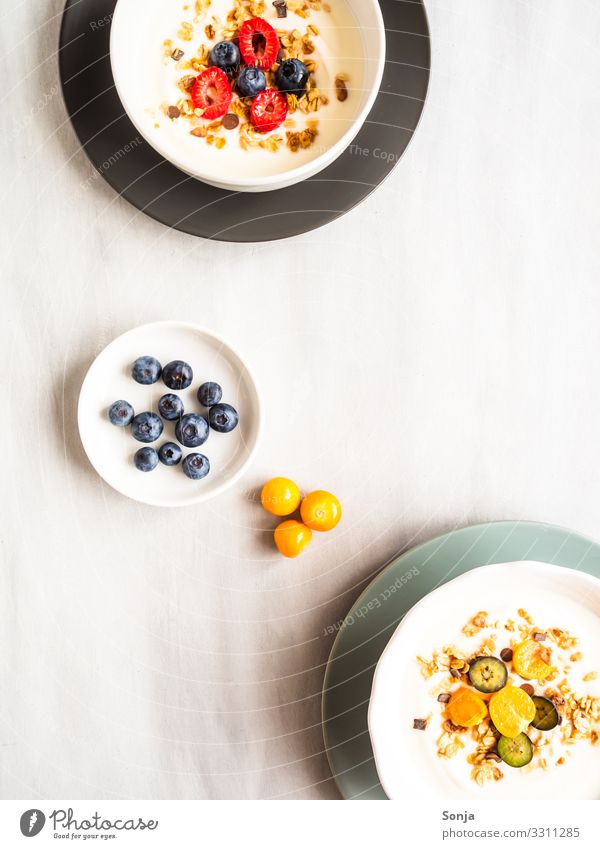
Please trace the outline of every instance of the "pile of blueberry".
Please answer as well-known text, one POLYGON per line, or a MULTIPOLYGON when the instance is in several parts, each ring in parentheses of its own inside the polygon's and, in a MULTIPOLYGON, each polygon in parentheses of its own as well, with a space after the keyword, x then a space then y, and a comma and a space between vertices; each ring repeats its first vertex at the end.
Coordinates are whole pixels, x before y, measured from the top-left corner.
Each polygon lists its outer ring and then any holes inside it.
MULTIPOLYGON (((131 404, 124 400, 115 401, 108 410, 108 418, 113 425, 121 427, 131 427, 132 436, 139 442, 152 443, 160 438, 164 429, 164 421, 175 422, 175 436, 179 444, 171 441, 163 443, 158 450, 148 446, 140 448, 134 455, 134 464, 139 471, 148 472, 156 468, 159 461, 168 466, 177 466, 180 462, 186 476, 197 481, 207 476, 210 470, 210 462, 204 454, 193 452, 182 459, 182 448, 196 448, 204 444, 208 438, 211 428, 220 433, 232 432, 239 423, 238 413, 233 406, 221 402, 222 392, 220 385, 214 382, 205 382, 198 388, 197 397, 201 405, 208 409, 208 417, 194 412, 185 413, 183 400, 172 391, 162 396, 157 405, 159 414, 149 411, 136 414, 131 404)), ((144 385, 154 384, 161 378, 168 389, 176 391, 188 389, 193 380, 193 371, 190 365, 181 360, 173 360, 163 368, 158 360, 151 356, 141 356, 133 362, 132 377, 138 383, 144 385)))

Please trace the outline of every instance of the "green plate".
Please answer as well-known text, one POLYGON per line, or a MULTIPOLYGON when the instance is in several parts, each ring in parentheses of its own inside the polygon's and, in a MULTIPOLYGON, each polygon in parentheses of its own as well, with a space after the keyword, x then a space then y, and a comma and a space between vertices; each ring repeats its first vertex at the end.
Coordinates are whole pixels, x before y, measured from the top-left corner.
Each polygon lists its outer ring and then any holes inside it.
POLYGON ((472 526, 456 530, 415 547, 391 562, 366 588, 348 614, 336 637, 325 674, 322 707, 324 740, 332 772, 344 799, 387 799, 376 772, 367 724, 367 714, 374 670, 382 652, 402 617, 418 601, 436 587, 461 574, 482 565, 523 560, 538 560, 586 572, 600 578, 600 544, 566 529, 537 523, 505 521, 472 526))

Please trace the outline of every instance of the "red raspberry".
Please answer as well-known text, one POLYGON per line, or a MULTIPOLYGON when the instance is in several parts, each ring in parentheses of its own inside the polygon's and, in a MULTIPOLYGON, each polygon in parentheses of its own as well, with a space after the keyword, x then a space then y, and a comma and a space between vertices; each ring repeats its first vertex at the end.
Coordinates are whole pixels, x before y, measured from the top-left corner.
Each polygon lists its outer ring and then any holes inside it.
POLYGON ((268 132, 274 130, 284 122, 287 116, 288 108, 287 98, 274 88, 267 88, 256 96, 252 103, 250 116, 252 125, 260 132, 268 132))
POLYGON ((201 72, 196 79, 191 92, 191 96, 194 108, 203 110, 203 118, 210 120, 216 119, 226 114, 230 105, 233 95, 227 74, 220 68, 213 66, 201 72))
POLYGON ((241 26, 239 37, 239 48, 246 65, 257 67, 263 70, 269 70, 277 60, 280 47, 279 39, 276 32, 268 22, 261 18, 254 18, 243 22, 241 26))

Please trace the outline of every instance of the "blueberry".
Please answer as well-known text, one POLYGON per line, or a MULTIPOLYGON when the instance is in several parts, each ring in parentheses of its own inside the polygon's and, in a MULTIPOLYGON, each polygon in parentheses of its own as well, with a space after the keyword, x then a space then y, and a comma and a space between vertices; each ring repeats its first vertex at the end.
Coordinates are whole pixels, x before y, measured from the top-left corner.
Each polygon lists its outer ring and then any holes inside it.
POLYGON ((235 429, 239 420, 239 416, 235 408, 228 404, 224 403, 220 403, 211 407, 209 413, 209 418, 210 426, 215 430, 222 433, 227 433, 235 429))
POLYGON ((117 426, 124 427, 130 424, 135 414, 132 406, 126 400, 120 400, 115 402, 114 402, 108 411, 108 416, 112 424, 117 426))
POLYGON ((132 376, 135 381, 144 385, 149 385, 155 383, 161 375, 161 364, 156 358, 149 356, 142 356, 135 360, 132 367, 132 376))
POLYGON ((309 72, 305 64, 297 58, 284 60, 280 66, 276 74, 276 84, 281 91, 293 93, 302 93, 305 89, 309 76, 309 72))
POLYGON ((208 421, 203 417, 194 413, 190 413, 181 417, 177 423, 175 431, 176 437, 181 444, 189 448, 194 448, 200 446, 207 440, 209 433, 208 421))
POLYGON ((197 394, 198 401, 205 407, 210 407, 220 402, 222 395, 222 389, 220 385, 214 382, 204 382, 199 388, 197 394))
POLYGON ((183 361, 176 360, 169 363, 163 368, 162 375, 164 383, 169 389, 176 390, 180 390, 188 388, 191 384, 193 379, 193 372, 191 367, 183 361))
POLYGON ((137 469, 143 472, 150 472, 158 466, 159 459, 158 455, 154 448, 148 447, 138 449, 134 456, 134 463, 137 469))
POLYGON ((168 466, 175 466, 180 462, 182 455, 182 450, 178 445, 172 442, 167 442, 160 447, 158 453, 159 458, 162 463, 168 466))
POLYGON ((240 71, 237 80, 237 87, 240 94, 244 97, 253 97, 265 89, 267 84, 266 77, 263 71, 259 68, 248 66, 244 66, 240 71))
POLYGON ((156 441, 161 436, 163 429, 163 422, 157 415, 151 412, 143 412, 134 417, 131 424, 132 434, 135 439, 141 442, 148 443, 156 441))
POLYGON ((209 56, 210 64, 220 68, 228 73, 232 73, 237 70, 240 63, 240 51, 236 44, 230 41, 221 41, 214 46, 210 52, 209 56))
POLYGON ((199 453, 194 453, 187 455, 183 461, 182 467, 185 475, 194 480, 199 480, 205 477, 210 472, 210 463, 207 457, 199 453))
POLYGON ((161 397, 158 403, 158 411, 163 418, 168 421, 173 421, 179 418, 184 413, 184 406, 181 398, 173 394, 169 393, 161 397))

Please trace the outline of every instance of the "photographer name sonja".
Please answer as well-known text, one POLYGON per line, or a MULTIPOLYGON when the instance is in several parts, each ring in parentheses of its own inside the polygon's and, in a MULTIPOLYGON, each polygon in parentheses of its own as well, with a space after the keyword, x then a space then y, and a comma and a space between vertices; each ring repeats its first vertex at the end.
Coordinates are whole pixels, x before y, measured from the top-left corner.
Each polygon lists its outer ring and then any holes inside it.
MULTIPOLYGON (((54 810, 47 818, 52 822, 55 838, 76 838, 93 836, 77 834, 80 832, 98 832, 155 830, 158 825, 158 820, 144 820, 140 817, 110 819, 102 817, 97 811, 92 816, 79 819, 75 818, 73 808, 54 810), (60 833, 61 829, 65 829, 65 833, 60 833)), ((94 833, 94 837, 100 836, 94 833)))
POLYGON ((473 821, 475 820, 475 815, 471 812, 466 811, 462 812, 455 812, 444 810, 442 813, 442 819, 446 821, 448 820, 464 822, 473 821))

